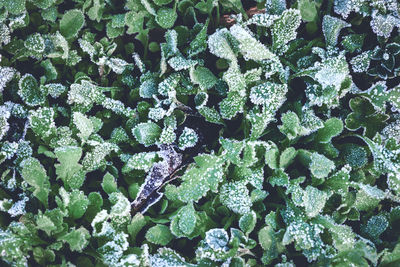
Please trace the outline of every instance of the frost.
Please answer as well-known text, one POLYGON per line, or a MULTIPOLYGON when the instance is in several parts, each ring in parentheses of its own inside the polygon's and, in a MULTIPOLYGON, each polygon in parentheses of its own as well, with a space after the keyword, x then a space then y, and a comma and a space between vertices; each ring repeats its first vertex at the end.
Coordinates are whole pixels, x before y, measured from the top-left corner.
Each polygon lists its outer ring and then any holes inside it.
POLYGON ((51 83, 43 86, 46 91, 54 98, 58 98, 59 96, 65 92, 66 88, 64 85, 57 83, 51 83))
POLYGON ((288 43, 296 38, 297 34, 297 29, 300 25, 301 19, 300 11, 296 9, 288 9, 283 11, 282 15, 275 21, 271 29, 273 46, 273 51, 278 51, 278 54, 282 54, 288 49, 287 44, 288 43))
POLYGON ((9 129, 9 126, 8 119, 10 116, 10 112, 4 108, 3 107, 5 106, 0 106, 0 140, 6 135, 9 129))
POLYGON ((327 15, 326 14, 323 18, 322 26, 322 30, 324 34, 326 43, 329 45, 334 47, 337 43, 338 37, 340 33, 341 30, 346 27, 350 27, 350 24, 349 24, 344 21, 334 17, 327 15))
POLYGON ((198 141, 198 139, 199 139, 197 134, 193 129, 186 127, 183 130, 182 134, 179 136, 178 141, 178 145, 181 150, 185 150, 187 148, 194 147, 198 141))
POLYGON ((131 205, 130 201, 120 192, 114 192, 109 195, 109 199, 112 205, 113 205, 110 212, 109 216, 112 222, 117 225, 120 225, 127 222, 130 219, 131 205))
MULTIPOLYGON (((4 67, 0 66, 0 93, 3 92, 4 89, 7 83, 12 80, 12 79, 16 73, 16 71, 14 68, 8 67, 4 67)), ((0 58, 1 60, 1 55, 0 58)), ((1 29, 0 31, 1 33, 1 29)))
POLYGON ((194 267, 197 265, 186 263, 184 258, 182 257, 177 253, 171 249, 167 248, 159 248, 156 254, 150 256, 150 262, 151 266, 164 267, 194 267))
POLYGON ((350 60, 350 63, 354 72, 358 73, 362 73, 367 71, 369 69, 371 58, 370 60, 371 54, 371 52, 370 51, 366 51, 362 53, 361 54, 354 57, 350 60))
POLYGON ((156 143, 161 133, 161 128, 156 124, 152 122, 149 122, 145 123, 141 123, 136 126, 132 129, 132 132, 135 137, 139 143, 143 144, 144 146, 148 146, 152 145, 156 143))
POLYGON ((91 120, 83 114, 79 112, 74 112, 73 115, 73 121, 80 133, 78 135, 82 140, 83 142, 88 139, 89 136, 94 132, 94 128, 91 120))
POLYGON ((317 188, 311 186, 307 186, 303 194, 303 206, 305 207, 305 211, 308 217, 311 218, 317 216, 322 210, 323 209, 328 198, 328 194, 326 192, 318 190, 317 188))
POLYGON ((173 239, 173 236, 167 226, 159 224, 156 224, 158 225, 152 227, 147 231, 145 236, 146 240, 154 244, 165 246, 166 245, 173 239))
POLYGON ((122 74, 126 67, 127 66, 130 64, 126 62, 127 61, 117 58, 111 58, 107 60, 106 63, 116 74, 122 74))
POLYGON ((272 53, 260 42, 256 38, 252 36, 248 30, 236 24, 229 29, 232 35, 239 43, 239 48, 245 59, 246 60, 251 60, 260 61, 268 59, 276 59, 276 56, 272 53))
POLYGON ((311 162, 309 167, 311 171, 311 172, 315 177, 320 179, 322 178, 326 178, 329 174, 331 171, 335 169, 335 165, 334 162, 322 155, 315 152, 311 154, 311 162))
POLYGON ((391 15, 385 15, 377 14, 377 10, 374 10, 372 14, 372 19, 370 23, 371 27, 373 31, 377 36, 381 36, 385 38, 389 38, 393 29, 395 26, 399 27, 400 25, 400 18, 397 18, 391 15))
POLYGON ((352 11, 357 12, 359 12, 362 5, 365 1, 366 0, 335 0, 334 3, 334 11, 338 14, 340 14, 345 20, 352 11))
POLYGON ((31 110, 29 113, 29 120, 30 126, 35 134, 40 137, 43 138, 49 137, 51 135, 55 133, 56 129, 54 118, 55 113, 53 109, 44 107, 40 108, 35 111, 31 110))
POLYGON ((34 53, 43 53, 45 48, 45 42, 43 38, 39 33, 36 33, 31 35, 25 40, 24 44, 25 48, 26 48, 34 53))
POLYGON ((193 67, 198 64, 198 61, 190 59, 185 59, 184 57, 180 56, 175 56, 168 60, 169 65, 176 71, 185 70, 191 68, 189 67, 193 67))
POLYGON ((88 143, 93 146, 95 146, 93 150, 87 153, 82 161, 82 163, 86 171, 92 171, 98 168, 103 164, 105 163, 104 159, 107 155, 113 151, 117 151, 119 147, 114 144, 108 142, 104 142, 100 143, 95 141, 89 141, 88 143))
POLYGON ((220 191, 220 197, 221 203, 225 205, 234 212, 241 214, 245 214, 249 212, 252 205, 251 199, 249 195, 249 191, 246 186, 246 183, 239 181, 231 182, 222 185, 220 191))
POLYGON ((275 112, 283 103, 286 99, 286 94, 288 89, 286 84, 280 84, 269 82, 265 82, 265 83, 252 87, 250 93, 250 98, 251 102, 257 105, 264 105, 267 110, 271 111, 271 113, 275 113, 275 112))
POLYGON ((216 32, 209 36, 208 41, 208 45, 210 52, 218 57, 226 59, 232 61, 236 62, 236 56, 228 41, 228 37, 230 33, 227 29, 223 28, 224 29, 218 29, 216 32))
POLYGON ((45 97, 40 89, 38 84, 37 81, 33 75, 29 74, 25 74, 19 81, 18 85, 19 85, 18 95, 20 96, 25 103, 29 106, 35 106, 42 105, 45 101, 45 97))

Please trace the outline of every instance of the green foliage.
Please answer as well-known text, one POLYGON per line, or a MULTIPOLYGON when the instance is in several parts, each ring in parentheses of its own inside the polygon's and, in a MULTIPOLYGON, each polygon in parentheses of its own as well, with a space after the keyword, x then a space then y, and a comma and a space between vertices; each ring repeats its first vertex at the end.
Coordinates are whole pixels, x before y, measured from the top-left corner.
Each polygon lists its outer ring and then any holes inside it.
POLYGON ((190 266, 398 266, 400 262, 399 228, 400 220, 400 79, 399 1, 333 0, 264 0, 127 0, 121 1, 99 0, 1 0, 0 9, 0 266, 155 266, 165 267, 190 266))
POLYGON ((85 22, 84 14, 79 10, 75 9, 65 12, 60 21, 60 32, 65 38, 69 39, 77 36, 78 32, 80 31, 83 26, 85 22))

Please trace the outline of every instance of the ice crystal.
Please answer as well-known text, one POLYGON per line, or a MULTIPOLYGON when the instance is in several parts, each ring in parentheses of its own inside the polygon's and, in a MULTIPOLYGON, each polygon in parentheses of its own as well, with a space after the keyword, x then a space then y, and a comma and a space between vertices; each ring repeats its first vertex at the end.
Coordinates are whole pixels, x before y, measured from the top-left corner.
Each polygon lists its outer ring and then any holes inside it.
POLYGON ((185 150, 187 148, 194 147, 198 141, 198 136, 196 132, 192 129, 187 127, 185 127, 181 135, 179 136, 178 141, 178 145, 181 150, 185 150))
MULTIPOLYGON (((9 81, 11 81, 14 76, 16 72, 15 69, 14 69, 10 67, 0 67, 0 93, 3 91, 6 85, 9 81)), ((1 60, 1 55, 0 58, 1 60)))

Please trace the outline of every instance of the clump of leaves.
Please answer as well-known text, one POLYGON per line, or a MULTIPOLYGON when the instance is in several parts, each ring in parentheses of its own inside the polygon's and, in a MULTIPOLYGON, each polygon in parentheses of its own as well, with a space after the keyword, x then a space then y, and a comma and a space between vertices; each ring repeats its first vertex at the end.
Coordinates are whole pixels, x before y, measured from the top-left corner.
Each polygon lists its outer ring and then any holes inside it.
POLYGON ((332 1, 284 0, 138 0, 108 1, 2 0, 0 7, 0 266, 177 266, 398 266, 400 257, 400 134, 399 35, 400 21, 398 1, 336 0, 332 1))

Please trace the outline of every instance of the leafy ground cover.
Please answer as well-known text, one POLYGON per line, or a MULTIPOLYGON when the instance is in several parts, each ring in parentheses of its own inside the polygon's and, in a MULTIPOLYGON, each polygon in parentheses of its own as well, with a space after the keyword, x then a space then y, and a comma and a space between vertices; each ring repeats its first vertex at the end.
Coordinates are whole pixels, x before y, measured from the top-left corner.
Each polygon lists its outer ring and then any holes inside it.
POLYGON ((395 0, 259 0, 255 1, 217 0, 1 0, 0 5, 0 257, 2 266, 152 266, 156 267, 201 266, 400 266, 400 4, 395 0))

